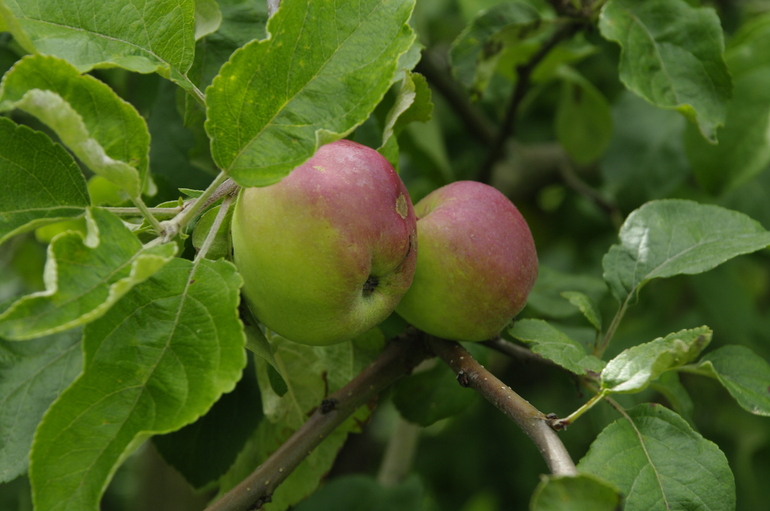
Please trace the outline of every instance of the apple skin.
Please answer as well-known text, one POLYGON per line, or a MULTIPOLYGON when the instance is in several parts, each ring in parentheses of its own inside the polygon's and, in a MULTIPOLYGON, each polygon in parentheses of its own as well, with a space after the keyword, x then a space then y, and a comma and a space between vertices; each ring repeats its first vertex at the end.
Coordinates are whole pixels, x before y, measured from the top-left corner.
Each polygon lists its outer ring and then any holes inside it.
POLYGON ((397 307, 397 313, 414 326, 433 336, 459 341, 482 341, 496 336, 524 306, 538 274, 538 259, 532 234, 524 218, 510 200, 493 187, 478 182, 460 181, 436 189, 416 204, 419 251, 417 265, 412 285, 397 307))
POLYGON ((302 344, 329 345, 349 340, 375 326, 388 316, 411 284, 415 268, 417 251, 416 219, 412 203, 405 186, 388 161, 375 150, 349 140, 340 140, 320 147, 313 157, 276 184, 264 187, 246 188, 241 191, 233 215, 232 230, 234 261, 244 279, 244 293, 253 312, 263 324, 283 337, 302 344))

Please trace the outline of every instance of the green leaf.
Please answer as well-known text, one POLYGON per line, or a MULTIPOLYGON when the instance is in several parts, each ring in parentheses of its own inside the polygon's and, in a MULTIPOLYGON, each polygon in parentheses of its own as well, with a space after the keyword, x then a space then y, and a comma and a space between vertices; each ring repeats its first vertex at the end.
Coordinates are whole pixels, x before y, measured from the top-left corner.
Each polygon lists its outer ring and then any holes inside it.
POLYGON ((735 78, 735 88, 733 97, 730 102, 724 127, 719 130, 719 144, 713 145, 703 140, 693 127, 685 131, 685 146, 693 171, 700 185, 709 192, 716 195, 733 189, 754 177, 767 168, 770 161, 770 145, 767 141, 770 130, 770 67, 763 67, 750 72, 746 72, 735 78))
POLYGON ((716 206, 700 204, 686 200, 670 199, 649 202, 629 215, 619 231, 620 244, 612 246, 603 259, 604 277, 615 297, 622 302, 631 298, 645 283, 654 278, 664 278, 682 274, 697 274, 711 269, 736 256, 757 251, 770 245, 770 233, 757 222, 743 214, 716 206))
POLYGON ((704 356, 702 360, 695 366, 697 371, 717 379, 723 385, 742 408, 754 414, 762 416, 770 416, 770 364, 747 347, 739 345, 726 345, 704 356))
POLYGON ((574 476, 541 476, 541 481, 535 489, 529 507, 530 511, 619 511, 622 507, 622 496, 616 488, 608 482, 590 474, 581 474, 574 476))
POLYGON ((603 279, 586 274, 570 274, 557 271, 550 267, 541 265, 539 269, 538 277, 527 301, 527 306, 535 309, 538 313, 551 318, 564 318, 574 315, 577 311, 571 303, 564 299, 563 292, 579 292, 586 295, 592 302, 597 303, 607 294, 607 287, 603 279))
POLYGON ((195 27, 194 38, 196 41, 218 30, 222 21, 222 13, 216 0, 195 0, 195 9, 194 13, 195 21, 195 27))
POLYGON ((252 362, 246 368, 241 379, 233 391, 223 395, 211 408, 208 412, 193 423, 171 433, 153 437, 153 443, 165 460, 183 475, 188 482, 196 488, 201 488, 226 473, 263 417, 259 390, 252 362))
POLYGON ((150 435, 172 431, 192 422, 207 411, 222 394, 233 389, 246 363, 243 331, 237 313, 241 280, 231 263, 201 259, 195 263, 177 257, 149 279, 134 288, 100 319, 86 326, 84 336, 85 368, 83 373, 60 397, 47 412, 36 433, 31 455, 30 474, 36 508, 42 511, 51 509, 86 511, 98 509, 100 496, 119 463, 150 435))
POLYGON ((626 87, 655 105, 664 108, 676 109, 698 125, 703 137, 716 143, 716 128, 724 124, 727 102, 731 95, 731 80, 723 56, 724 47, 723 34, 719 19, 712 9, 691 6, 683 0, 609 0, 602 9, 599 24, 600 33, 606 38, 621 45, 620 78, 626 87))
POLYGON ((269 342, 259 326, 256 318, 251 311, 246 303, 242 301, 240 309, 242 318, 244 322, 244 332, 246 336, 246 348, 255 355, 266 361, 268 365, 266 366, 267 378, 273 392, 280 397, 284 396, 288 392, 288 387, 281 373, 269 342))
POLYGON ((690 167, 685 152, 682 133, 688 122, 675 111, 656 108, 630 92, 624 92, 613 108, 613 136, 601 162, 601 172, 606 192, 628 210, 635 208, 649 200, 666 197, 689 175, 690 167))
POLYGON ((10 32, 15 40, 27 53, 35 53, 35 46, 24 31, 19 22, 14 16, 11 10, 5 5, 4 0, 0 0, 0 32, 10 32))
POLYGON ((47 335, 85 324, 101 316, 134 286, 151 276, 174 257, 177 248, 174 243, 144 248, 136 237, 126 228, 118 217, 99 208, 89 208, 87 212, 91 233, 84 238, 81 233, 73 231, 62 233, 50 244, 44 275, 46 290, 22 297, 0 315, 0 335, 13 340, 22 340, 47 335))
POLYGON ((58 396, 80 373, 82 366, 80 343, 82 333, 79 328, 24 343, 17 343, 0 340, 0 426, 0 482, 9 481, 26 471, 28 464, 28 456, 35 430, 44 413, 58 396))
POLYGON ((680 367, 694 360, 711 341, 712 330, 704 326, 698 328, 676 332, 655 340, 626 349, 617 356, 608 362, 601 375, 601 389, 614 393, 637 392, 641 391, 664 372, 680 367))
POLYGON ((255 2, 243 0, 219 0, 222 19, 218 29, 198 42, 196 46, 195 61, 187 76, 196 77, 196 81, 201 89, 208 86, 235 50, 256 39, 264 39, 266 35, 267 13, 267 2, 255 2))
POLYGON ((573 305, 578 308, 583 315, 597 331, 601 331, 602 328, 601 323, 602 323, 600 313, 589 296, 583 293, 574 291, 565 291, 560 294, 569 301, 573 305))
MULTIPOLYGON (((272 422, 282 424, 286 427, 296 430, 304 423, 309 413, 329 394, 340 388, 351 380, 372 358, 372 353, 358 348, 353 341, 329 346, 310 346, 293 342, 276 335, 270 337, 271 350, 278 370, 288 387, 288 391, 280 396, 274 391, 267 375, 267 359, 261 358, 256 360, 259 381, 265 415, 272 422)), ((382 335, 368 333, 363 336, 372 335, 382 335)))
POLYGON ((578 164, 585 165, 592 163, 600 157, 608 146, 612 133, 613 120, 609 104, 603 94, 592 84, 577 72, 564 66, 558 74, 563 79, 561 93, 557 108, 555 120, 555 129, 558 140, 573 160, 578 164))
POLYGON ((60 145, 54 143, 45 135, 14 123, 8 119, 0 117, 0 179, 4 185, 0 189, 0 243, 17 234, 57 221, 82 215, 90 203, 85 180, 76 162, 60 145))
POLYGON ((539 319, 523 319, 514 322, 513 326, 507 331, 511 336, 527 344, 532 351, 568 370, 580 376, 589 372, 600 372, 604 366, 604 362, 592 355, 588 355, 584 347, 561 331, 547 322, 539 319))
POLYGON ((35 116, 54 130, 64 144, 70 148, 76 156, 92 170, 125 189, 131 197, 137 197, 141 194, 147 171, 150 139, 146 123, 133 106, 119 98, 107 85, 90 76, 80 74, 78 70, 63 60, 39 55, 23 57, 4 77, 0 89, 0 110, 21 109, 35 116))
POLYGON ((671 408, 691 424, 694 425, 693 418, 694 404, 686 388, 682 384, 680 380, 678 371, 667 371, 660 375, 658 379, 650 384, 651 388, 665 397, 671 408))
POLYGON ((736 33, 731 36, 725 54, 726 61, 733 77, 738 77, 747 72, 751 72, 759 68, 770 66, 770 55, 764 49, 770 45, 770 14, 764 13, 746 19, 744 24, 740 26, 736 33))
POLYGON ((604 429, 592 444, 588 452, 578 465, 580 471, 592 473, 616 485, 625 496, 625 511, 663 511, 671 509, 693 509, 717 511, 735 510, 735 482, 726 458, 716 445, 692 430, 684 420, 673 412, 659 405, 641 404, 627 412, 631 420, 619 419, 604 429))
POLYGON ((402 417, 410 422, 425 427, 429 426, 442 419, 462 413, 474 402, 478 394, 458 384, 454 371, 444 363, 436 365, 430 369, 412 375, 397 382, 394 389, 393 400, 402 417))
POLYGON ((419 511, 423 509, 423 489, 418 477, 410 477, 405 481, 396 485, 387 487, 381 485, 375 479, 362 475, 350 475, 334 479, 323 486, 309 498, 295 507, 295 511, 315 511, 323 509, 338 511, 419 511))
POLYGON ((195 0, 160 1, 137 4, 129 0, 109 0, 98 3, 78 1, 61 3, 56 0, 37 0, 33 2, 14 0, 3 0, 21 28, 39 53, 56 56, 70 62, 82 72, 98 67, 116 66, 142 73, 160 72, 181 82, 193 59, 195 22, 194 18, 195 0))
POLYGON ((387 115, 383 131, 382 146, 386 144, 391 137, 396 136, 411 122, 428 122, 432 116, 433 106, 430 89, 424 76, 406 71, 404 76, 401 87, 394 103, 387 115))
POLYGON ((313 2, 286 2, 269 21, 268 30, 271 35, 267 40, 251 42, 234 53, 207 90, 207 113, 206 130, 212 140, 212 155, 217 165, 242 186, 266 185, 276 182, 310 157, 320 145, 340 138, 366 119, 390 86, 400 56, 410 48, 415 36, 407 23, 415 0, 362 0, 338 10, 313 2))
POLYGON ((501 57, 506 53, 520 54, 518 60, 522 60, 537 48, 537 44, 528 39, 541 34, 544 25, 536 8, 524 2, 514 1, 499 4, 479 13, 455 40, 450 49, 450 57, 454 74, 459 81, 477 97, 483 94, 501 57))

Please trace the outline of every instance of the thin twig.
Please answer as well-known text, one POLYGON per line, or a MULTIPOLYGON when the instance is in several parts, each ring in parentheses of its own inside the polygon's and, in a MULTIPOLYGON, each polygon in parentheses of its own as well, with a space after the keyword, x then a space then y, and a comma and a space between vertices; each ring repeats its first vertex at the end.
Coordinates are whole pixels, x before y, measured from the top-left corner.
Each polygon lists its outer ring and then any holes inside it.
POLYGON ((563 161, 559 168, 562 179, 567 186, 576 192, 588 198, 601 209, 605 211, 612 220, 616 224, 621 217, 621 213, 615 204, 604 196, 597 190, 584 181, 577 173, 572 165, 568 161, 563 161))
POLYGON ((165 221, 160 224, 162 228, 161 236, 164 242, 167 242, 174 238, 182 228, 188 224, 197 214, 207 207, 225 196, 234 194, 238 189, 238 185, 230 179, 223 172, 218 175, 201 196, 195 199, 185 202, 181 210, 174 218, 165 221))
POLYGON ((556 433, 549 425, 550 419, 498 379, 476 361, 467 350, 458 343, 428 336, 428 346, 457 373, 460 384, 475 389, 511 419, 526 433, 539 449, 553 475, 577 475, 577 470, 568 452, 556 433))
POLYGON ((421 429, 418 425, 409 422, 399 416, 395 429, 388 442, 377 476, 377 481, 382 485, 387 487, 396 485, 404 480, 410 471, 414 457, 421 429))
POLYGON ((381 391, 408 373, 430 354, 416 333, 412 332, 391 341, 382 353, 365 369, 349 383, 325 399, 327 405, 319 407, 298 430, 252 473, 240 483, 208 507, 205 511, 245 511, 257 509, 269 501, 274 490, 293 472, 312 450, 359 408, 381 391))
POLYGON ((515 121, 522 102, 529 88, 531 76, 537 66, 548 54, 553 48, 576 33, 580 25, 574 22, 567 22, 559 27, 527 63, 517 68, 517 82, 511 95, 505 115, 496 137, 488 153, 487 158, 478 175, 477 180, 486 183, 490 182, 494 166, 503 155, 506 141, 515 134, 515 121))
POLYGON ((234 198, 232 195, 227 195, 224 199, 222 204, 209 230, 202 246, 196 255, 196 259, 201 258, 205 258, 223 222, 229 208, 234 198))
MULTIPOLYGON (((136 207, 103 207, 108 211, 118 216, 134 217, 143 215, 140 209, 136 207)), ((152 207, 148 207, 147 211, 157 218, 161 217, 163 218, 167 217, 172 218, 182 211, 181 207, 170 208, 152 207)))
POLYGON ((415 71, 425 76, 432 86, 443 95, 473 137, 486 146, 491 146, 495 139, 495 130, 493 125, 481 111, 471 103, 468 96, 451 76, 449 70, 438 63, 436 58, 431 51, 427 50, 423 53, 421 60, 415 67, 415 71))
POLYGON ((560 367, 552 361, 541 356, 522 346, 498 337, 485 341, 480 344, 482 344, 501 353, 520 360, 531 361, 555 367, 560 367))

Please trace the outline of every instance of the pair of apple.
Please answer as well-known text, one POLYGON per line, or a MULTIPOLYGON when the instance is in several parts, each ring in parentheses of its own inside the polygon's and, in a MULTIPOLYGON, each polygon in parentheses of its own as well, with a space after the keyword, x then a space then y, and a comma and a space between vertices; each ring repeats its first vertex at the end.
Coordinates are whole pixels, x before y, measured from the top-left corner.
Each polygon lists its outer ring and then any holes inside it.
POLYGON ((346 139, 322 146, 313 157, 278 183, 265 187, 242 189, 233 217, 232 230, 235 262, 244 279, 244 292, 256 316, 270 329, 291 340, 305 344, 326 345, 349 340, 382 322, 394 309, 413 326, 438 337, 463 341, 479 341, 495 336, 523 307, 536 278, 538 265, 534 243, 528 225, 514 205, 494 187, 471 181, 455 182, 432 192, 413 207, 404 184, 386 159, 374 150, 346 139))

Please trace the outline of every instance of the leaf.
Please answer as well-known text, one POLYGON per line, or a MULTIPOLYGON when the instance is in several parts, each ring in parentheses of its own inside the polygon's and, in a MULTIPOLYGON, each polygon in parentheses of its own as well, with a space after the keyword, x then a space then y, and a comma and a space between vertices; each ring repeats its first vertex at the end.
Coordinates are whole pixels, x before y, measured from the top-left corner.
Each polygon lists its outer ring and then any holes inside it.
POLYGON ((712 9, 690 6, 683 0, 611 0, 603 6, 598 26, 603 37, 621 45, 620 78, 627 88, 658 107, 678 110, 698 126, 704 138, 716 143, 716 128, 724 124, 727 102, 731 95, 731 79, 723 58, 724 44, 720 20, 712 9))
POLYGON ((134 286, 151 276, 174 257, 176 250, 175 243, 143 248, 138 239, 126 228, 118 217, 99 208, 89 208, 86 213, 93 232, 84 238, 79 232, 65 232, 54 239, 48 250, 48 258, 44 272, 45 290, 22 297, 0 315, 0 335, 11 340, 23 340, 47 335, 85 324, 101 316, 134 286))
POLYGON ((388 89, 400 56, 408 50, 416 36, 407 23, 413 7, 413 0, 361 0, 357 5, 347 4, 344 9, 336 10, 314 2, 286 2, 268 22, 269 38, 263 41, 253 41, 235 52, 207 90, 207 113, 206 130, 212 140, 212 155, 217 165, 242 186, 262 186, 276 182, 310 157, 320 145, 338 139, 366 119, 388 89))
MULTIPOLYGON (((214 177, 208 166, 205 155, 196 162, 193 151, 204 146, 197 141, 192 130, 184 125, 184 121, 177 107, 177 94, 181 90, 171 82, 162 81, 157 89, 157 95, 151 108, 148 124, 152 142, 150 149, 150 166, 153 176, 157 176, 174 188, 186 187, 200 189, 206 189, 214 177)), ((196 111, 201 118, 203 113, 196 111)), ((201 106, 194 106, 199 110, 201 106)))
POLYGON ((216 0, 195 0, 195 8, 194 12, 195 22, 195 27, 194 38, 196 41, 216 31, 219 27, 222 21, 222 13, 216 0))
POLYGON ((35 430, 44 413, 58 396, 80 373, 82 366, 80 343, 82 333, 80 329, 75 329, 24 343, 17 343, 0 340, 0 482, 10 481, 26 471, 28 464, 28 456, 35 430))
POLYGON ((397 137, 411 122, 429 122, 432 116, 433 106, 430 89, 424 76, 404 70, 402 84, 394 102, 386 117, 382 137, 382 142, 378 150, 391 164, 397 171, 399 168, 399 155, 397 137))
POLYGON ((626 349, 607 363, 601 374, 601 389, 614 393, 637 392, 642 390, 666 371, 678 368, 694 360, 711 341, 712 330, 704 326, 698 328, 676 332, 655 340, 626 349))
POLYGON ((559 77, 563 78, 561 94, 557 107, 555 122, 555 131, 559 141, 572 159, 580 165, 587 165, 597 160, 603 153, 609 144, 612 133, 613 119, 608 101, 598 89, 576 71, 563 67, 559 73, 559 77))
POLYGON ((387 115, 383 131, 382 146, 385 146, 390 138, 398 135, 410 122, 426 122, 431 119, 433 108, 430 89, 424 76, 419 74, 406 71, 396 100, 387 115))
POLYGON ((262 39, 266 38, 267 8, 266 2, 255 2, 240 0, 219 0, 222 20, 217 30, 199 41, 196 46, 195 61, 188 75, 195 78, 196 83, 202 89, 208 86, 235 50, 255 39, 262 39))
MULTIPOLYGON (((454 76, 477 97, 483 94, 502 54, 513 51, 527 39, 542 32, 540 15, 534 7, 522 1, 513 1, 499 4, 479 13, 455 40, 450 49, 450 57, 454 76)), ((521 58, 525 58, 531 50, 525 50, 521 58)))
POLYGON ((432 368, 412 375, 397 382, 394 387, 393 402, 403 418, 410 422, 425 427, 429 426, 442 419, 459 414, 467 409, 477 398, 478 394, 459 385, 454 371, 445 364, 437 364, 432 368))
POLYGON ((612 246, 603 259, 604 277, 615 297, 622 302, 631 298, 645 283, 654 278, 664 278, 682 274, 697 274, 711 269, 736 256, 757 251, 770 245, 770 233, 757 222, 743 214, 712 205, 705 205, 686 200, 670 199, 649 202, 629 215, 619 231, 620 244, 612 246))
POLYGON ((768 47, 770 43, 770 16, 767 12, 747 18, 729 40, 725 55, 728 66, 733 77, 738 77, 745 73, 750 72, 762 67, 770 66, 770 56, 763 49, 768 47))
POLYGON ((511 336, 527 344, 533 352, 580 376, 589 372, 600 372, 604 366, 604 362, 592 355, 588 355, 584 347, 561 331, 545 321, 537 319, 523 319, 514 322, 513 326, 507 331, 511 336))
POLYGON ((689 175, 690 166, 685 153, 682 133, 688 122, 675 111, 656 108, 630 92, 624 92, 613 108, 613 136, 608 147, 601 160, 601 172, 606 192, 630 210, 639 206, 648 200, 666 197, 689 175))
POLYGON ((719 130, 719 144, 713 145, 703 140, 693 128, 686 129, 684 139, 686 151, 694 173, 700 185, 709 192, 716 195, 729 191, 751 179, 767 168, 770 161, 770 146, 767 141, 770 130, 770 67, 762 67, 751 72, 747 72, 735 78, 735 88, 733 97, 730 101, 724 128, 719 130))
POLYGON ((232 391, 246 364, 242 326, 237 315, 241 279, 230 262, 201 260, 194 263, 177 257, 149 279, 137 286, 98 320, 86 326, 84 336, 85 368, 83 373, 60 397, 47 412, 36 433, 31 455, 30 474, 36 508, 43 511, 52 509, 86 511, 98 509, 100 496, 119 463, 150 435, 170 432, 194 421, 211 407, 223 393, 232 391))
POLYGON ((150 137, 145 121, 131 105, 121 99, 105 84, 90 76, 80 74, 77 69, 66 62, 52 57, 35 55, 24 57, 4 76, 0 89, 0 110, 21 109, 33 115, 51 128, 74 154, 93 171, 125 189, 131 197, 140 196, 147 172, 150 137))
POLYGON ((717 379, 728 391, 740 406, 751 413, 762 416, 770 416, 770 364, 747 347, 739 345, 726 345, 704 356, 702 360, 695 366, 697 371, 717 379))
POLYGON ((19 126, 8 119, 0 117, 0 179, 4 185, 0 189, 0 244, 13 236, 53 222, 82 215, 90 203, 85 180, 74 159, 59 145, 52 142, 46 135, 32 130, 25 126, 19 126))
POLYGON ((578 308, 583 315, 597 331, 601 331, 601 317, 599 312, 594 305, 590 297, 584 293, 573 291, 565 291, 560 294, 569 301, 573 305, 578 308))
POLYGON ((684 385, 680 382, 679 371, 667 371, 660 375, 658 379, 650 384, 651 388, 663 395, 670 405, 672 409, 686 420, 691 426, 695 426, 692 418, 694 409, 693 401, 684 385))
POLYGON ((538 277, 527 301, 527 306, 532 308, 540 314, 553 318, 565 318, 574 315, 577 311, 574 306, 564 299, 563 293, 568 291, 584 293, 594 303, 599 302, 607 294, 607 287, 603 279, 586 274, 571 274, 560 272, 550 267, 541 265, 539 269, 538 277))
POLYGON ((272 385, 267 376, 267 359, 261 358, 256 360, 259 381, 265 415, 272 422, 281 424, 296 431, 305 421, 308 414, 329 394, 337 390, 347 383, 371 360, 373 354, 357 348, 353 341, 329 346, 311 346, 292 342, 274 334, 270 339, 271 348, 278 371, 284 379, 288 389, 287 393, 280 396, 273 390, 272 385))
POLYGON ((692 430, 684 420, 673 412, 659 405, 641 404, 627 412, 631 420, 619 419, 604 429, 592 444, 588 452, 578 465, 580 471, 594 474, 616 485, 625 496, 625 511, 662 511, 672 509, 694 509, 718 511, 735 510, 735 482, 726 458, 716 445, 692 430))
POLYGON ((363 475, 350 475, 336 478, 324 485, 308 499, 295 506, 295 511, 316 511, 322 509, 326 509, 338 511, 357 511, 361 510, 374 511, 419 511, 423 509, 422 503, 424 491, 418 477, 410 477, 405 481, 393 486, 384 486, 380 484, 373 478, 363 475))
POLYGON ((179 0, 171 2, 152 2, 137 4, 129 0, 110 0, 98 3, 77 1, 61 3, 56 0, 39 0, 32 2, 13 0, 3 0, 39 54, 52 55, 70 62, 83 73, 95 67, 109 67, 116 66, 142 73, 160 72, 184 83, 184 76, 193 59, 195 22, 194 18, 195 0, 179 0))
POLYGON ((622 496, 616 488, 608 482, 590 474, 579 474, 575 476, 541 476, 541 481, 535 489, 529 507, 530 511, 619 511, 622 507, 622 496))
POLYGON ((267 373, 267 378, 273 392, 280 397, 284 396, 289 389, 281 373, 269 342, 259 326, 256 318, 251 311, 246 303, 242 302, 240 309, 241 316, 244 322, 244 332, 246 336, 246 348, 254 354, 268 363, 266 367, 267 373))
POLYGON ((153 437, 153 443, 165 460, 183 475, 194 488, 201 488, 226 473, 263 417, 261 406, 260 395, 253 363, 249 363, 244 371, 243 376, 233 391, 223 395, 211 408, 208 412, 193 423, 171 433, 153 437))

